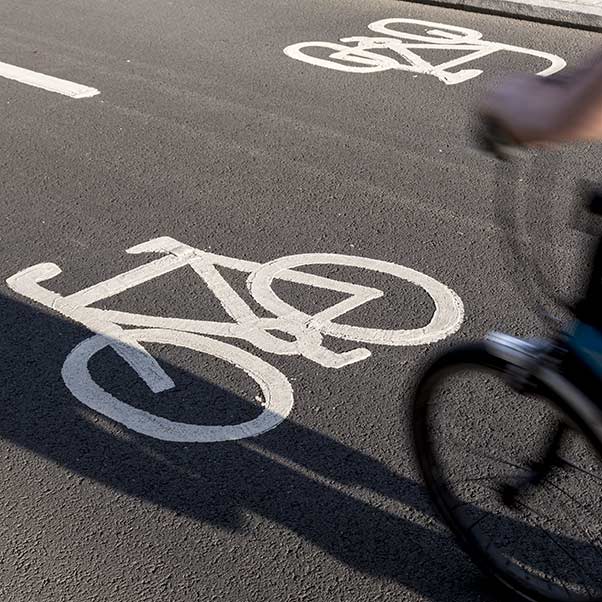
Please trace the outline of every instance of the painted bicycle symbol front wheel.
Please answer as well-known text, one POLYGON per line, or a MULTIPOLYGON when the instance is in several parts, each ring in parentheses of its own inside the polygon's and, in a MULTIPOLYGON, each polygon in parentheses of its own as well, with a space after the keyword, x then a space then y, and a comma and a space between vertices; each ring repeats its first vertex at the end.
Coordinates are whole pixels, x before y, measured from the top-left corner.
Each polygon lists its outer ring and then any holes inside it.
POLYGON ((65 360, 62 371, 64 381, 71 392, 81 403, 134 431, 161 440, 176 442, 208 443, 237 440, 256 436, 277 426, 289 415, 294 403, 292 387, 286 377, 278 370, 266 362, 248 352, 224 342, 196 334, 153 328, 127 331, 128 336, 140 343, 158 343, 182 347, 210 355, 229 363, 244 371, 259 385, 265 402, 262 413, 252 420, 233 425, 200 425, 173 421, 132 406, 117 398, 97 384, 90 373, 88 365, 94 355, 109 346, 115 344, 114 340, 102 335, 95 335, 83 341, 74 348, 65 360))

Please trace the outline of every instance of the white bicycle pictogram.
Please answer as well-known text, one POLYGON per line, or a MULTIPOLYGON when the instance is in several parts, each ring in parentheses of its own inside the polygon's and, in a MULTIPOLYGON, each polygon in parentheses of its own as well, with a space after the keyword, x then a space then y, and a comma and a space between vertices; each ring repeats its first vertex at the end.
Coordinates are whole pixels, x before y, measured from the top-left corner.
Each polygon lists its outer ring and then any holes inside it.
POLYGON ((501 51, 530 55, 550 64, 537 75, 548 76, 565 68, 566 63, 562 58, 546 52, 483 40, 482 33, 471 29, 419 20, 399 18, 389 18, 370 23, 368 29, 389 37, 358 36, 341 38, 343 44, 317 41, 292 44, 284 49, 284 53, 292 58, 325 68, 354 73, 372 73, 390 70, 397 70, 430 75, 449 85, 462 83, 482 74, 481 69, 462 69, 455 71, 450 70, 501 51), (434 65, 419 55, 421 50, 466 51, 466 55, 434 65), (426 35, 399 31, 394 25, 411 25, 424 27, 426 35), (331 52, 327 58, 320 58, 306 52, 314 49, 325 49, 331 52), (379 51, 392 51, 399 56, 399 60, 379 51))
POLYGON ((367 359, 372 353, 362 346, 345 352, 333 352, 322 343, 325 335, 359 343, 394 346, 419 345, 443 339, 458 330, 463 318, 463 304, 455 292, 436 280, 418 271, 389 262, 360 257, 325 253, 291 255, 263 264, 202 251, 169 237, 159 237, 126 250, 130 254, 161 253, 162 257, 67 296, 52 291, 39 284, 60 274, 62 270, 54 263, 40 263, 21 271, 6 280, 12 290, 85 326, 95 334, 78 344, 68 355, 63 365, 62 376, 71 393, 83 404, 132 430, 161 440, 183 442, 213 442, 240 439, 257 435, 277 426, 289 415, 294 403, 292 387, 282 372, 253 354, 219 339, 223 338, 245 340, 263 352, 281 355, 298 355, 327 368, 338 368, 367 359), (238 367, 254 379, 261 389, 264 402, 261 414, 250 421, 232 425, 201 425, 172 421, 127 404, 100 387, 91 376, 88 366, 92 356, 109 346, 128 364, 155 394, 176 386, 143 343, 159 343, 183 347, 213 356, 238 367), (432 299, 435 309, 428 324, 419 328, 385 330, 339 323, 334 320, 370 301, 383 296, 383 290, 299 271, 300 266, 333 265, 361 268, 393 276, 421 287, 432 299), (156 316, 90 307, 99 302, 168 273, 186 267, 192 268, 216 297, 232 321, 224 322, 156 316), (344 299, 313 315, 306 314, 287 303, 274 292, 271 284, 275 279, 346 294, 344 299), (247 287, 253 299, 274 317, 259 317, 218 271, 218 266, 247 273, 247 287), (288 334, 285 340, 274 333, 288 334))

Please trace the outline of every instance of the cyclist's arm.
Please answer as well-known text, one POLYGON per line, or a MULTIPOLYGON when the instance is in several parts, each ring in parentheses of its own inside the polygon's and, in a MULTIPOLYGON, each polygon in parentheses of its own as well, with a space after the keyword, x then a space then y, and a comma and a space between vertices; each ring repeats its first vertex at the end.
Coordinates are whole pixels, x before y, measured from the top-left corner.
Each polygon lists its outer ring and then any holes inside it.
POLYGON ((485 96, 481 103, 481 113, 495 118, 505 126, 518 142, 533 145, 568 142, 602 140, 602 52, 571 71, 563 72, 546 78, 526 75, 515 76, 503 81, 485 96))

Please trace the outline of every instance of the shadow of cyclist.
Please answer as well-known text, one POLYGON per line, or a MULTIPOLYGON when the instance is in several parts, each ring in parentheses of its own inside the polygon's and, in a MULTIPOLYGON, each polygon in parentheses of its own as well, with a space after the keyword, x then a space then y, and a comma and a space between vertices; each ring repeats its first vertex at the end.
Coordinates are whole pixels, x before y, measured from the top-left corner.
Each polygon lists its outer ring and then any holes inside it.
MULTIPOLYGON (((68 352, 90 333, 80 326, 49 315, 4 296, 0 298, 2 313, 3 400, 0 412, 0 437, 64 467, 66 476, 72 472, 100 483, 114 491, 148 502, 195 521, 214 525, 231 533, 246 532, 246 517, 249 512, 282 526, 355 571, 400 584, 431 600, 447 602, 455 596, 482 601, 484 592, 473 588, 474 569, 433 519, 425 490, 413 480, 411 470, 403 477, 375 458, 289 419, 275 429, 253 439, 207 445, 164 442, 131 432, 97 414, 74 399, 61 380, 61 367, 68 352)), ((178 386, 158 401, 148 393, 118 357, 109 349, 90 362, 90 371, 99 384, 114 387, 113 392, 135 403, 159 404, 165 413, 203 420, 207 407, 199 408, 198 399, 211 399, 219 419, 232 419, 233 407, 239 418, 261 411, 257 406, 187 370, 162 363, 178 386), (174 409, 175 399, 183 406, 174 409)), ((18 479, 12 480, 8 471, 3 495, 10 497, 18 488, 18 479)), ((203 555, 213 553, 200 543, 194 553, 199 561, 198 570, 203 571, 203 555)), ((400 456, 409 452, 407 441, 400 438, 400 456)), ((19 468, 33 478, 34 466, 19 468)), ((311 564, 311 550, 305 551, 311 564)), ((525 525, 526 536, 533 530, 525 525)))

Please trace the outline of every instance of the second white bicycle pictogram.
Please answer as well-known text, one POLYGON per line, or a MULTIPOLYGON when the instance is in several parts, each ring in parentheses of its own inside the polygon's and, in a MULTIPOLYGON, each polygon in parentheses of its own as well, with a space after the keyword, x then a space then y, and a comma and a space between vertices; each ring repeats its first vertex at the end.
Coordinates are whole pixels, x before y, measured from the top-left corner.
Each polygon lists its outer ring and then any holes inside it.
POLYGON ((443 339, 458 330, 463 320, 463 305, 456 293, 440 282, 418 271, 389 262, 361 257, 326 253, 291 255, 264 264, 205 252, 168 237, 159 237, 130 248, 128 254, 161 253, 162 257, 67 296, 52 291, 39 284, 60 274, 62 269, 52 263, 41 263, 21 271, 7 279, 8 286, 14 291, 83 325, 95 334, 78 344, 65 359, 62 373, 65 384, 80 402, 136 432, 162 440, 178 442, 212 442, 242 439, 258 435, 280 424, 290 414, 294 401, 292 386, 284 374, 261 358, 220 339, 237 339, 247 341, 260 350, 272 354, 301 356, 324 367, 337 369, 370 358, 371 352, 363 346, 338 354, 323 344, 324 335, 365 344, 395 346, 420 345, 443 339), (200 425, 172 421, 127 404, 99 386, 91 376, 88 366, 92 356, 109 346, 128 364, 155 394, 175 387, 172 380, 145 347, 143 343, 159 343, 181 347, 216 357, 237 367, 252 377, 261 389, 264 401, 262 413, 252 420, 235 425, 200 425), (428 324, 418 328, 386 330, 342 324, 333 320, 383 295, 382 290, 301 271, 300 266, 333 265, 354 267, 390 275, 420 287, 431 297, 435 308, 428 324), (91 305, 178 269, 190 267, 212 292, 233 321, 223 322, 165 317, 96 308, 91 305), (345 294, 343 300, 313 315, 306 314, 282 300, 271 287, 275 279, 345 294), (218 271, 219 266, 248 274, 247 287, 253 299, 274 317, 259 317, 218 271), (287 335, 286 339, 275 335, 279 332, 287 335))
POLYGON ((467 28, 407 18, 389 18, 370 23, 367 28, 381 35, 377 37, 369 36, 357 36, 341 38, 339 43, 321 41, 301 42, 286 47, 283 53, 294 59, 325 68, 359 74, 396 70, 433 76, 448 85, 463 83, 482 74, 482 69, 456 69, 461 66, 477 61, 497 52, 508 52, 529 55, 548 65, 537 74, 548 77, 566 67, 566 62, 558 56, 545 52, 482 39, 482 33, 467 28), (434 65, 420 56, 421 51, 461 51, 467 53, 460 57, 434 65), (424 32, 419 34, 401 30, 402 27, 416 27, 424 32), (317 55, 319 51, 328 51, 327 59, 317 55))

